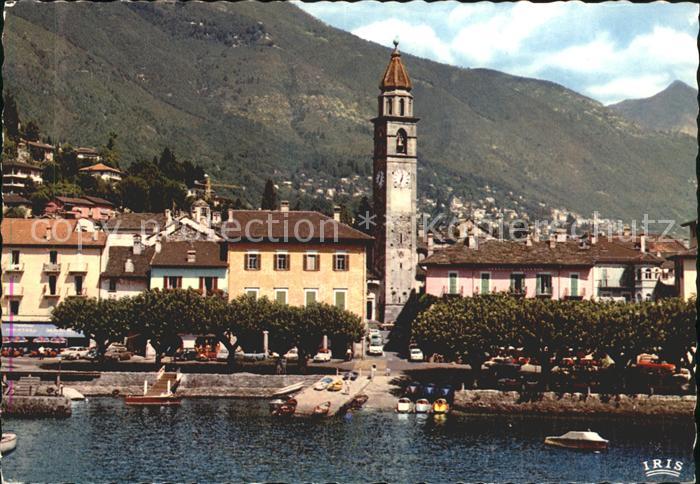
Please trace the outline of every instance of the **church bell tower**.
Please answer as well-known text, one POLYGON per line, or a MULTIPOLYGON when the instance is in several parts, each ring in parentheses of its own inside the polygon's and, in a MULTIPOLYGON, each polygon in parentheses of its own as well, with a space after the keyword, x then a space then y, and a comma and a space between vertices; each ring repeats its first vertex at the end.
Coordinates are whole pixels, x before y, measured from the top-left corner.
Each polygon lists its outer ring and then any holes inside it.
POLYGON ((379 305, 384 323, 395 321, 414 288, 417 262, 416 245, 417 162, 416 127, 418 119, 413 116, 413 101, 411 81, 402 63, 397 40, 391 59, 379 86, 381 91, 378 100, 378 116, 372 120, 374 128, 373 188, 376 222, 374 256, 374 269, 382 281, 379 298, 379 305))

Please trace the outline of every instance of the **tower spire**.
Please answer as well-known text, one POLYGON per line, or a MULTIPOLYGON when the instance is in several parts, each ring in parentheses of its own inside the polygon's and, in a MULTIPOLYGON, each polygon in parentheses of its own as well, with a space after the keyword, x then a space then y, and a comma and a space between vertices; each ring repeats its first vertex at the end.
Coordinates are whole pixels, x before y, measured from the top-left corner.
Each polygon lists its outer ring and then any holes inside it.
POLYGON ((412 89, 412 84, 407 72, 401 61, 401 55, 398 48, 399 43, 398 38, 395 38, 393 42, 394 46, 390 61, 386 69, 379 87, 383 92, 392 90, 401 89, 408 91, 412 89))

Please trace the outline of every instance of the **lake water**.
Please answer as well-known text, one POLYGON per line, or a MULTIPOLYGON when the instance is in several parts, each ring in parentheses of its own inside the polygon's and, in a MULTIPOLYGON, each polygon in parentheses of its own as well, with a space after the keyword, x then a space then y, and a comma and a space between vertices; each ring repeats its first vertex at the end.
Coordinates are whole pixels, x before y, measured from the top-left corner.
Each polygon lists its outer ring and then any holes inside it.
POLYGON ((346 419, 342 417, 319 421, 304 419, 277 420, 267 416, 267 402, 231 400, 185 400, 180 408, 127 408, 120 399, 97 398, 75 403, 72 418, 23 420, 4 418, 2 430, 19 434, 18 448, 2 460, 4 478, 9 481, 54 482, 196 481, 201 482, 332 482, 352 483, 385 481, 401 483, 425 481, 437 483, 463 481, 561 482, 646 481, 642 461, 657 458, 680 460, 684 463, 681 479, 690 480, 694 474, 692 451, 694 428, 691 418, 683 422, 632 423, 617 421, 573 421, 561 419, 448 416, 444 419, 361 411, 346 419), (543 437, 586 428, 597 431, 612 442, 609 452, 593 454, 544 447, 543 437))

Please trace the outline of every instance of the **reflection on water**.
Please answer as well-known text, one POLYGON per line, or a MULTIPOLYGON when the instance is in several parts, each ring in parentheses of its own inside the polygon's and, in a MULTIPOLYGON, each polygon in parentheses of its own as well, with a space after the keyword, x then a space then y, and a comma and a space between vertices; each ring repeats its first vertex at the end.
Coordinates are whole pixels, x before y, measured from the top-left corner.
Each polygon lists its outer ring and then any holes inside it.
POLYGON ((5 479, 39 482, 52 481, 94 482, 163 480, 210 482, 233 481, 317 481, 364 482, 385 480, 393 482, 507 481, 644 481, 642 461, 656 458, 672 458, 685 462, 681 478, 690 479, 694 474, 692 451, 694 428, 692 420, 673 422, 572 421, 564 419, 525 418, 406 415, 360 411, 347 418, 322 420, 294 419, 271 419, 267 414, 267 401, 185 400, 180 408, 126 408, 120 399, 97 398, 75 404, 73 417, 64 420, 44 419, 28 420, 4 419, 3 430, 19 434, 18 449, 2 461, 5 479), (610 451, 598 454, 580 453, 543 446, 545 436, 590 428, 611 441, 610 451))

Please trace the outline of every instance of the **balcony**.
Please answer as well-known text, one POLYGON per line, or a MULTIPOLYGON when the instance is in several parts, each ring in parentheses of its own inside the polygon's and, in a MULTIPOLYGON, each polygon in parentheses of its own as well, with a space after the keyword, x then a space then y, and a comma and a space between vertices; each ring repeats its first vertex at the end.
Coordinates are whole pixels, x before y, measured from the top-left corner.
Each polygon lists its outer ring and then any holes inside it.
POLYGON ((24 271, 24 263, 20 263, 16 264, 8 263, 3 266, 3 272, 6 273, 23 273, 24 271))
POLYGON ((459 287, 459 291, 453 291, 449 290, 448 286, 443 286, 442 289, 441 296, 444 297, 456 297, 463 296, 464 289, 463 285, 459 287))
POLYGON ((579 288, 574 295, 570 290, 569 288, 565 288, 564 291, 563 298, 569 300, 581 300, 585 298, 586 294, 586 289, 585 287, 583 288, 579 288))
POLYGON ((74 274, 84 274, 88 272, 88 266, 87 262, 72 262, 68 264, 68 272, 74 274))
POLYGON ((54 289, 53 292, 49 284, 44 284, 42 291, 42 296, 46 298, 60 298, 60 291, 57 285, 54 289))
POLYGON ((43 266, 43 272, 48 273, 60 273, 61 269, 61 264, 59 263, 44 263, 43 266))
POLYGON ((87 289, 85 288, 81 288, 79 289, 75 287, 67 287, 65 293, 66 297, 87 297, 87 289))
POLYGON ((21 285, 15 284, 9 285, 11 284, 3 284, 3 297, 7 299, 12 299, 19 298, 23 297, 24 289, 21 285))
POLYGON ((551 299, 552 297, 552 288, 538 288, 536 292, 536 296, 537 298, 546 299, 551 299))

